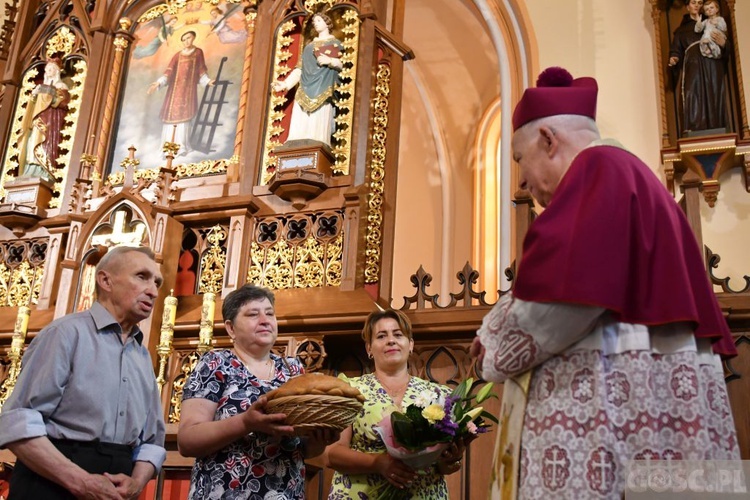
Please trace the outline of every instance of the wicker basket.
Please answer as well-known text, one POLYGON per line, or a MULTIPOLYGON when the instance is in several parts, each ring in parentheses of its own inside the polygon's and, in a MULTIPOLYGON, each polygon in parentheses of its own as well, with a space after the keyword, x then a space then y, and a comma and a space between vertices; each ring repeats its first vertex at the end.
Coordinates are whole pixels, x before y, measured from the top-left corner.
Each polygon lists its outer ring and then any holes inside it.
POLYGON ((276 398, 268 402, 266 406, 266 413, 283 413, 287 415, 286 423, 293 426, 298 435, 306 434, 316 429, 327 428, 342 430, 349 426, 363 407, 362 403, 352 398, 323 395, 296 395, 276 398))

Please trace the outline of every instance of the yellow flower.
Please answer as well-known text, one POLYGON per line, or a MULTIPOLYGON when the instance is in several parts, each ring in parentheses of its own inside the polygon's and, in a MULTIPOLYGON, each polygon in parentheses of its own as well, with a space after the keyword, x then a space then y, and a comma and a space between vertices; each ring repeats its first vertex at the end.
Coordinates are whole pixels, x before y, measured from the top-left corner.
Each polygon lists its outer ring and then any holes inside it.
POLYGON ((436 422, 441 420, 445 417, 445 413, 444 409, 441 405, 433 404, 425 408, 422 412, 422 416, 427 419, 430 424, 434 424, 436 422))

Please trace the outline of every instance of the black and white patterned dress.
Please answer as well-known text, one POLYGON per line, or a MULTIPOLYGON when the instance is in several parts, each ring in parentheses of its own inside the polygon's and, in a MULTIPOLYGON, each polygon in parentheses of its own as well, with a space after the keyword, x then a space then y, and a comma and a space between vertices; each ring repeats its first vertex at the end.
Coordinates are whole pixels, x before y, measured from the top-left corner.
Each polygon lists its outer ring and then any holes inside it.
MULTIPOLYGON (((191 474, 190 499, 195 500, 211 499, 280 500, 304 499, 304 478, 305 470, 301 439, 297 437, 271 438, 268 434, 257 433, 245 437, 212 454, 197 458, 191 474)), ((183 401, 192 398, 203 398, 218 404, 214 419, 222 420, 246 411, 259 397, 280 386, 290 378, 304 373, 301 363, 294 358, 286 358, 286 362, 280 357, 270 354, 275 366, 275 377, 271 380, 260 380, 249 372, 237 356, 231 350, 216 350, 209 352, 202 357, 183 388, 183 401)))

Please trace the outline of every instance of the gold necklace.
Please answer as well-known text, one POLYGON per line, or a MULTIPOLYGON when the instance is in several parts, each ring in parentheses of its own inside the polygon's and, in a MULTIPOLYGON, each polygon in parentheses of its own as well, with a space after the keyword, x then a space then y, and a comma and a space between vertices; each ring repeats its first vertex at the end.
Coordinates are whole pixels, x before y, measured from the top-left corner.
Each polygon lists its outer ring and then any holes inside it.
POLYGON ((386 392, 391 398, 394 402, 408 387, 411 378, 410 374, 407 378, 406 382, 398 391, 394 391, 381 380, 379 376, 375 372, 375 377, 383 388, 384 388, 386 392))
MULTIPOLYGON (((269 371, 267 377, 263 380, 271 380, 274 378, 275 368, 275 364, 271 358, 269 357, 265 364, 269 366, 269 371)), ((231 349, 234 353, 240 360, 249 372, 250 371, 254 376, 256 374, 250 370, 250 366, 248 363, 236 349, 231 349)))

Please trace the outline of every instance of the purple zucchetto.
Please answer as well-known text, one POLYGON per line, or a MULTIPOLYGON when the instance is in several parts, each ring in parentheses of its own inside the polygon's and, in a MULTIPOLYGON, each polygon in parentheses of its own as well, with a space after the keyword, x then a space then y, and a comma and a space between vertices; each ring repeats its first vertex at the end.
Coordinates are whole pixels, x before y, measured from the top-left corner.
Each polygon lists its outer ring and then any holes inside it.
POLYGON ((535 87, 526 89, 513 114, 512 122, 514 131, 526 124, 537 119, 550 116, 568 114, 585 116, 595 119, 598 87, 595 79, 588 77, 574 79, 568 71, 559 67, 549 67, 539 75, 535 87))

